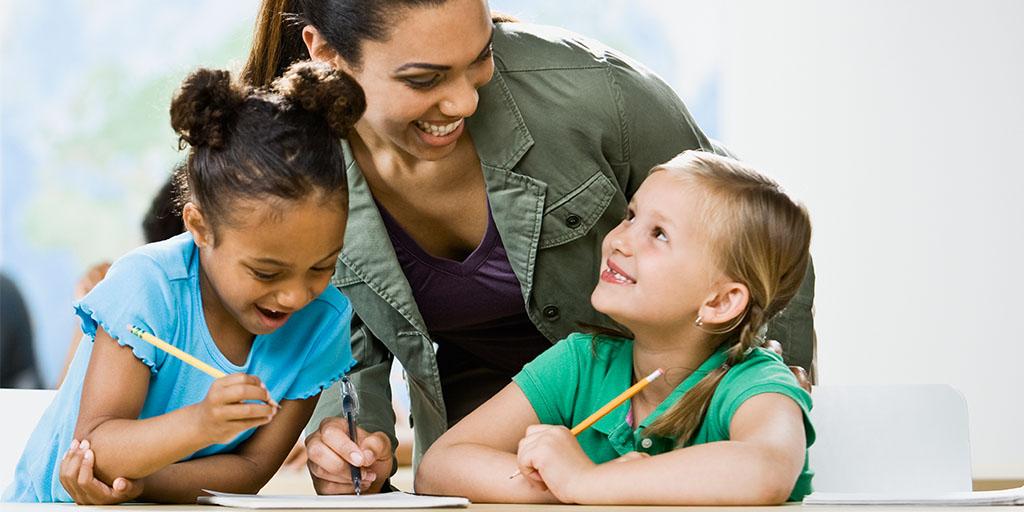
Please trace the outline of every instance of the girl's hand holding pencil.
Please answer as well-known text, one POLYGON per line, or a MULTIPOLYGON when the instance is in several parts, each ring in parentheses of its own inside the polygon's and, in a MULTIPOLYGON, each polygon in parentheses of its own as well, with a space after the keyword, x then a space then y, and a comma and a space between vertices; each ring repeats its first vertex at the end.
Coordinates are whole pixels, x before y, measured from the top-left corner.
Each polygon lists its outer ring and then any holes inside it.
POLYGON ((279 404, 273 400, 264 384, 255 375, 237 374, 228 375, 134 325, 127 325, 128 331, 159 349, 216 379, 202 402, 192 406, 197 413, 201 436, 209 437, 211 444, 221 444, 226 443, 245 430, 269 423, 280 408, 279 404))
POLYGON ((192 406, 197 416, 197 423, 201 435, 208 438, 211 444, 226 443, 246 430, 267 424, 273 419, 280 407, 271 397, 258 377, 251 375, 238 373, 225 376, 215 380, 203 401, 192 406))
MULTIPOLYGON (((530 485, 542 491, 548 490, 564 503, 575 503, 569 485, 575 482, 586 482, 587 479, 581 476, 583 472, 596 466, 584 452, 575 437, 638 393, 645 387, 665 373, 663 369, 659 368, 645 378, 641 379, 575 426, 570 430, 563 426, 543 425, 532 425, 527 428, 526 435, 520 442, 517 453, 518 470, 508 478, 512 479, 525 474, 530 485)), ((628 454, 620 457, 619 462, 642 457, 640 455, 632 457, 628 454)))
POLYGON ((584 452, 572 432, 564 426, 544 425, 529 425, 525 437, 520 441, 517 454, 517 463, 521 474, 531 485, 539 490, 548 490, 564 503, 574 503, 572 484, 586 481, 585 472, 596 466, 584 452))

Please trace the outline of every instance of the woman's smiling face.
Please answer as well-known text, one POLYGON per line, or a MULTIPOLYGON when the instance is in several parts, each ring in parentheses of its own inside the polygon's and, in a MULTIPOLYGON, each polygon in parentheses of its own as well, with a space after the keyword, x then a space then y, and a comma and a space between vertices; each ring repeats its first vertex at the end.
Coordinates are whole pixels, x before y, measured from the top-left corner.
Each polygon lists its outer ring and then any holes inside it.
POLYGON ((310 26, 305 29, 304 36, 311 55, 318 59, 329 60, 337 67, 353 76, 365 91, 367 111, 356 125, 356 134, 369 146, 391 148, 419 160, 439 160, 449 155, 465 132, 465 118, 475 113, 479 97, 477 90, 491 79, 494 69, 491 47, 493 28, 487 3, 482 0, 450 0, 440 5, 402 8, 386 15, 388 37, 382 41, 364 40, 361 46, 361 57, 359 63, 349 63, 331 49, 318 32, 310 26))

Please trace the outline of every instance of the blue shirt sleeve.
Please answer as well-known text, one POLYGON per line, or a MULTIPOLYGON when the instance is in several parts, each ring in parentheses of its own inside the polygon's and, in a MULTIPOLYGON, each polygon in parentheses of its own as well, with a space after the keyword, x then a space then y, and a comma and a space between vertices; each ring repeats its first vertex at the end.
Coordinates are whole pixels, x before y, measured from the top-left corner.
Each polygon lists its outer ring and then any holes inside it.
POLYGON ((81 300, 75 304, 75 312, 80 320, 83 333, 93 341, 100 327, 122 346, 130 346, 135 356, 156 373, 167 355, 129 332, 129 325, 133 325, 164 340, 175 339, 176 319, 173 307, 174 302, 170 284, 166 274, 156 261, 149 256, 134 251, 117 260, 110 268, 106 276, 81 300))
POLYGON ((357 361, 352 358, 350 336, 351 322, 353 311, 348 299, 332 286, 328 287, 309 307, 325 307, 329 312, 318 319, 310 338, 311 348, 307 353, 301 371, 283 398, 289 400, 303 400, 319 393, 345 375, 357 361))

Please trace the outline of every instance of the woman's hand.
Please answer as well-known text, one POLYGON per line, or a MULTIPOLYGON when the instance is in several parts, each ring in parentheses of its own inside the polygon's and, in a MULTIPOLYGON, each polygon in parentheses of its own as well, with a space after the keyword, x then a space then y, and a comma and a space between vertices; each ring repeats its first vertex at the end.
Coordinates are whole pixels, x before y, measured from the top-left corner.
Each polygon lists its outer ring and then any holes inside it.
MULTIPOLYGON (((541 425, 532 425, 527 428, 525 437, 520 441, 517 454, 518 466, 523 478, 527 478, 531 484, 540 490, 548 490, 563 503, 573 503, 575 490, 571 489, 573 482, 586 482, 585 473, 596 466, 583 451, 577 440, 565 426, 541 425)), ((640 456, 629 456, 629 461, 640 456)))
POLYGON ((323 420, 317 431, 306 438, 306 445, 309 470, 317 493, 322 495, 351 494, 355 492, 351 476, 351 466, 359 467, 361 471, 361 492, 377 493, 390 474, 394 463, 391 441, 386 435, 380 432, 370 433, 357 427, 358 445, 350 438, 346 419, 338 417, 331 417, 323 420))
POLYGON ((301 436, 290 451, 282 465, 282 469, 285 469, 289 471, 300 471, 306 467, 308 459, 305 444, 301 436))
POLYGON ((90 448, 88 440, 83 440, 80 445, 76 439, 71 445, 62 460, 59 474, 62 485, 77 505, 103 505, 116 504, 131 501, 140 496, 145 486, 141 480, 131 480, 119 477, 114 480, 113 485, 109 486, 95 477, 93 473, 95 455, 90 448))
POLYGON ((74 296, 75 301, 80 300, 86 295, 105 277, 111 266, 111 262, 102 262, 91 266, 75 285, 74 296))
POLYGON ((276 414, 280 407, 270 396, 268 391, 257 376, 238 373, 225 376, 215 380, 203 401, 195 405, 202 434, 208 437, 210 444, 227 443, 244 431, 269 423, 276 414), (254 400, 263 403, 253 403, 254 400))
MULTIPOLYGON (((800 386, 810 394, 812 390, 812 384, 809 376, 806 370, 800 366, 790 365, 788 367, 793 374, 800 386)), ((763 343, 763 347, 776 353, 780 356, 783 356, 783 349, 781 343, 776 340, 770 339, 763 343)))

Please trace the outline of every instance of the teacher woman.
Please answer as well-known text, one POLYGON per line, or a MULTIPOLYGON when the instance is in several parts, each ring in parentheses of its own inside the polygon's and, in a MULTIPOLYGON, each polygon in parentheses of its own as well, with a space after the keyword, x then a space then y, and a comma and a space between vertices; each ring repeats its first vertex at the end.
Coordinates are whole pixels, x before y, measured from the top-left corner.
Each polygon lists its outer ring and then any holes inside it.
MULTIPOLYGON (((368 108, 347 142, 350 211, 344 249, 339 257, 333 282, 351 299, 357 316, 352 325, 353 354, 359 363, 351 375, 361 401, 357 447, 349 438, 336 390, 325 392, 314 419, 325 418, 306 440, 314 484, 320 494, 352 493, 349 464, 362 467, 364 488, 378 492, 393 472, 394 422, 388 375, 396 358, 404 368, 409 388, 417 459, 446 429, 506 385, 522 366, 583 323, 607 327, 611 321, 592 310, 589 299, 598 277, 601 238, 624 218, 627 202, 652 167, 687 149, 714 150, 674 92, 648 69, 609 48, 560 29, 492 19, 486 0, 264 0, 252 49, 243 76, 253 85, 267 84, 294 60, 309 58, 325 61, 350 74, 364 89, 368 108)), ((813 277, 810 269, 803 288, 788 311, 769 328, 769 336, 784 343, 791 363, 811 367, 813 277)))

